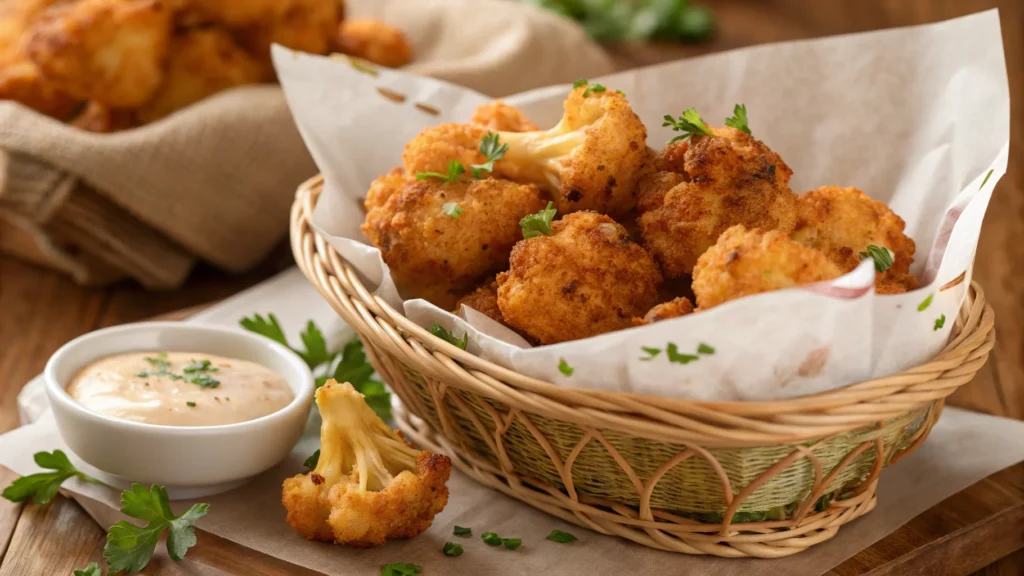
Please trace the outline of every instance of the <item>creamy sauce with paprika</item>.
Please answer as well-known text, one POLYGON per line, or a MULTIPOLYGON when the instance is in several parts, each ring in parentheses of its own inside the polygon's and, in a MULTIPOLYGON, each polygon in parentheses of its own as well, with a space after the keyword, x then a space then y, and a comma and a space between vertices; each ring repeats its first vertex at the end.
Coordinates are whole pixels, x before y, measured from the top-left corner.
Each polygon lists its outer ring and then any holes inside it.
POLYGON ((280 410, 293 400, 294 394, 286 381, 279 375, 258 363, 195 352, 139 352, 108 356, 92 363, 76 373, 66 391, 88 410, 123 420, 170 426, 204 426, 229 424, 252 420, 280 410))

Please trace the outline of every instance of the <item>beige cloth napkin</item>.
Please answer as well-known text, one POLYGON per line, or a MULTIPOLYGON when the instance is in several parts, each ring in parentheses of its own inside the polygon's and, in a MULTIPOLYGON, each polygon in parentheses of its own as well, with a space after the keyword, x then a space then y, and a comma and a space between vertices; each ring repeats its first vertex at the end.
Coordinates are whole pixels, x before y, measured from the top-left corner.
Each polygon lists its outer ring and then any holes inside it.
MULTIPOLYGON (((317 171, 296 129, 278 86, 242 87, 216 95, 153 124, 115 134, 93 134, 62 124, 9 101, 0 102, 0 251, 63 270, 81 284, 101 284, 128 276, 155 290, 180 286, 196 260, 204 260, 231 272, 243 271, 258 262, 287 233, 289 208, 297 185, 317 171)), ((611 60, 574 23, 524 4, 491 0, 349 0, 348 17, 376 16, 407 31, 417 57, 408 70, 446 80, 497 96, 612 71, 611 60)))

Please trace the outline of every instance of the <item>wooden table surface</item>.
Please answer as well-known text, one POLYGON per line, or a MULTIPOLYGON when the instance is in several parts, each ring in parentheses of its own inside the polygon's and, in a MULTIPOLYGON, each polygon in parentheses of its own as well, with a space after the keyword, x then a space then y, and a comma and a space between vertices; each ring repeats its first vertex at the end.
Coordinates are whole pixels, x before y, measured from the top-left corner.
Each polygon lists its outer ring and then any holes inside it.
MULTIPOLYGON (((974 274, 996 311, 998 339, 990 360, 977 378, 950 399, 950 404, 1024 420, 1024 274, 1024 161, 1024 112, 1024 2, 969 0, 852 0, 811 2, 804 0, 704 0, 715 8, 720 30, 714 41, 698 46, 617 45, 610 50, 618 65, 624 68, 754 44, 932 22, 999 6, 1012 100, 1011 154, 1008 172, 995 191, 984 226, 974 274)), ((135 285, 121 284, 105 289, 82 289, 57 274, 0 256, 0 433, 18 425, 15 397, 22 385, 41 371, 48 356, 71 337, 99 328, 143 319, 224 298, 281 270, 291 261, 284 245, 257 270, 233 277, 200 266, 184 288, 170 293, 148 293, 135 285)), ((1024 464, 1018 464, 981 481, 939 504, 830 572, 835 575, 959 574, 1024 575, 1024 464)), ((102 563, 103 532, 76 503, 59 496, 50 506, 16 505, 0 499, 0 576, 65 575, 93 560, 102 563)), ((203 573, 258 575, 313 574, 202 532, 199 544, 175 570, 159 563, 151 564, 146 574, 190 573, 203 566, 203 573)), ((0 486, 5 486, 16 476, 0 468, 0 486)))

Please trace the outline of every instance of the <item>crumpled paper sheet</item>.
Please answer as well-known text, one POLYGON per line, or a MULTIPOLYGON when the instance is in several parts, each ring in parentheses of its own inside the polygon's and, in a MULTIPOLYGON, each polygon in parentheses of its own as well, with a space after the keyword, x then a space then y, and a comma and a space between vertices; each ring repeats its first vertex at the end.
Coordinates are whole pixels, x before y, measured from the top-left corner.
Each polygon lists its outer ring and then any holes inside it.
MULTIPOLYGON (((648 143, 658 148, 674 134, 661 125, 663 115, 695 106, 713 125, 730 115, 734 103, 746 103, 753 133, 782 155, 794 170, 793 189, 800 192, 823 185, 856 186, 889 205, 907 221, 907 232, 918 243, 914 270, 924 287, 903 295, 877 297, 872 290, 873 271, 869 262, 834 282, 740 299, 698 314, 567 343, 531 348, 509 330, 470 310, 457 317, 422 300, 402 300, 379 253, 358 229, 363 219, 361 202, 371 181, 399 163, 404 144, 426 126, 448 121, 464 121, 487 97, 449 83, 385 69, 374 77, 344 63, 274 48, 275 65, 300 132, 327 181, 312 223, 382 297, 424 328, 436 321, 460 334, 469 331, 469 351, 518 372, 561 385, 707 400, 770 400, 815 393, 911 367, 932 358, 946 343, 969 284, 983 216, 994 186, 1006 169, 1009 135, 1009 99, 998 17, 994 10, 932 25, 754 47, 592 79, 624 92, 648 128, 648 143), (671 342, 690 354, 705 343, 717 351, 685 365, 669 363, 665 354, 646 362, 641 347, 665 348, 671 342), (401 104, 380 95, 381 89, 406 96, 401 104), (576 370, 568 377, 557 369, 562 358, 576 370), (423 104, 440 111, 438 116, 423 111, 423 104)), ((557 85, 506 98, 544 127, 557 122, 568 85, 557 85)))

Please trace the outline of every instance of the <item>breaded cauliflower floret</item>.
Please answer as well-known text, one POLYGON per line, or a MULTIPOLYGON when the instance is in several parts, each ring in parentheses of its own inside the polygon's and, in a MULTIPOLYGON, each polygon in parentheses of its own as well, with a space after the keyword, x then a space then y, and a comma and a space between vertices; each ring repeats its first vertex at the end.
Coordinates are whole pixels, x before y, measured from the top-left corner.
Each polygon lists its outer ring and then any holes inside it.
POLYGON ((539 129, 522 111, 499 100, 496 100, 490 103, 478 106, 470 119, 470 123, 483 126, 491 130, 500 131, 519 132, 535 131, 539 129))
POLYGON ((338 25, 336 40, 338 50, 346 54, 358 57, 384 67, 395 68, 409 64, 413 59, 413 50, 405 34, 398 28, 376 19, 345 19, 338 25))
POLYGON ((29 57, 25 49, 25 41, 29 34, 29 30, 55 0, 22 0, 16 1, 0 1, 0 100, 13 100, 44 114, 63 120, 71 116, 78 105, 78 100, 58 89, 44 79, 39 68, 29 57))
POLYGON ((633 324, 638 326, 649 324, 668 319, 688 315, 694 312, 694 307, 692 302, 686 297, 679 297, 670 301, 659 304, 650 309, 642 318, 633 318, 633 324))
POLYGON ((691 272, 699 257, 730 227, 737 224, 764 230, 792 231, 797 219, 797 198, 787 185, 792 172, 782 159, 761 142, 737 129, 722 127, 713 129, 714 136, 696 136, 668 146, 655 158, 657 171, 647 176, 639 183, 637 203, 641 214, 639 221, 645 244, 661 265, 666 278, 675 278, 691 272))
POLYGON ((451 462, 447 457, 413 449, 377 416, 355 389, 348 383, 340 384, 332 379, 316 391, 316 399, 322 419, 320 456, 314 471, 284 480, 281 500, 287 511, 287 522, 305 538, 363 547, 383 544, 387 539, 415 537, 429 528, 435 515, 444 509, 448 499, 447 481, 451 470, 451 462))
POLYGON ((700 310, 706 310, 730 300, 754 294, 830 280, 840 276, 843 272, 822 253, 796 243, 787 234, 777 231, 763 233, 759 230, 747 230, 743 225, 737 225, 724 232, 716 243, 700 257, 694 270, 692 287, 700 310))
POLYGON ((152 97, 161 81, 172 27, 172 15, 167 6, 157 0, 83 0, 56 7, 34 26, 25 46, 26 52, 51 85, 77 98, 97 101, 113 107, 134 107, 142 104, 152 97))
POLYGON ((498 275, 498 304, 505 322, 545 345, 588 337, 632 326, 633 317, 644 315, 656 302, 662 278, 653 259, 641 246, 630 239, 625 229, 607 216, 591 212, 575 212, 551 224, 551 236, 542 235, 520 241, 512 251, 509 271, 498 275))
MULTIPOLYGON (((885 204, 872 199, 857 188, 847 187, 826 186, 802 194, 799 198, 799 219, 793 234, 794 240, 822 252, 844 272, 854 270, 862 259, 860 255, 870 245, 888 248, 894 255, 893 265, 886 272, 877 274, 876 284, 897 284, 916 288, 916 281, 909 273, 909 268, 913 260, 916 247, 914 241, 904 234, 905 222, 885 204)), ((885 293, 893 293, 896 287, 887 288, 885 293)))
POLYGON ((339 4, 335 2, 319 0, 289 0, 281 4, 288 7, 277 17, 239 29, 234 34, 245 49, 262 60, 268 71, 268 77, 273 75, 272 65, 270 59, 270 47, 274 42, 295 50, 316 54, 326 54, 333 48, 337 28, 341 19, 341 12, 339 4))
POLYGON ((504 319, 501 314, 497 299, 497 289, 498 285, 495 278, 491 278, 476 289, 458 300, 453 312, 457 314, 462 306, 464 305, 477 311, 500 323, 504 324, 504 319))
POLYGON ((495 273, 505 268, 512 248, 521 236, 519 219, 544 207, 541 193, 535 186, 491 178, 466 182, 442 182, 437 179, 418 180, 406 177, 400 181, 392 174, 379 178, 372 187, 366 203, 368 211, 362 230, 381 252, 400 290, 407 297, 422 297, 445 309, 452 309, 459 296, 474 288, 484 276, 495 273), (386 202, 378 204, 380 197, 388 195, 386 202))

